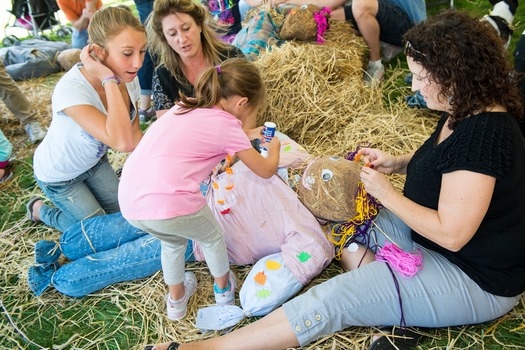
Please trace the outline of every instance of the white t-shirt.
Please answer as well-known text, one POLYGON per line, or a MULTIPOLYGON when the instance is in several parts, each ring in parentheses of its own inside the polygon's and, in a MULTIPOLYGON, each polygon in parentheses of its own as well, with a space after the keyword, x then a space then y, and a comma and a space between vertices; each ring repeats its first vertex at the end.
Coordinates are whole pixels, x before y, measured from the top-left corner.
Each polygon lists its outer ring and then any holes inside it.
MULTIPOLYGON (((42 182, 55 182, 71 180, 93 167, 106 153, 109 147, 86 132, 71 118, 62 111, 66 108, 77 105, 92 105, 107 116, 107 112, 97 92, 82 74, 79 69, 83 65, 79 63, 67 72, 60 80, 55 87, 52 98, 52 105, 53 117, 46 136, 35 152, 33 164, 35 175, 42 182)), ((137 109, 137 103, 140 97, 140 87, 137 77, 131 82, 126 84, 131 103, 130 114, 131 122, 135 116, 137 109)))

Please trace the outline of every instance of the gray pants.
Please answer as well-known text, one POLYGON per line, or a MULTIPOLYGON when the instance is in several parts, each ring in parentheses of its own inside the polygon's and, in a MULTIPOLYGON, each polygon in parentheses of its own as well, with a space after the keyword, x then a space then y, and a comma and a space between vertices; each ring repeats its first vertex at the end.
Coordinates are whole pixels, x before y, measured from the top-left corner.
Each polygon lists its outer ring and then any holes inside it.
POLYGON ((377 243, 380 247, 392 240, 407 252, 419 248, 423 257, 423 268, 412 279, 405 279, 395 272, 399 288, 398 292, 391 272, 385 263, 376 261, 352 271, 344 273, 310 289, 305 293, 291 300, 283 306, 290 324, 302 346, 322 337, 351 326, 400 326, 402 314, 406 326, 418 326, 431 328, 480 323, 497 318, 507 313, 519 302, 521 295, 513 297, 495 296, 483 290, 455 265, 440 255, 413 243, 410 234, 410 228, 389 211, 382 209, 375 222, 382 230, 374 229, 371 235, 372 244, 377 243), (402 301, 403 315, 400 309, 400 297, 402 301), (384 236, 381 231, 386 232, 389 237, 384 236))
POLYGON ((0 60, 0 96, 7 107, 23 125, 25 125, 36 120, 36 110, 32 108, 28 100, 16 83, 6 71, 6 69, 1 59, 0 60))
POLYGON ((167 285, 175 285, 184 282, 185 262, 185 255, 188 239, 196 241, 201 244, 203 253, 210 272, 215 277, 220 277, 225 275, 229 270, 229 262, 223 232, 221 227, 215 218, 210 208, 206 205, 196 213, 165 220, 128 220, 132 225, 140 229, 149 233, 160 240, 162 249, 161 256, 161 260, 164 279, 167 285))

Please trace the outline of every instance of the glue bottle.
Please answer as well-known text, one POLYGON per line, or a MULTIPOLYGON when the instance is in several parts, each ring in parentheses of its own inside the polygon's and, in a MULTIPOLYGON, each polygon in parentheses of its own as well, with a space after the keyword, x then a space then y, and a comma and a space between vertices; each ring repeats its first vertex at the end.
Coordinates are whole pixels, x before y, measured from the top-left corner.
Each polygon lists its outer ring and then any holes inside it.
MULTIPOLYGON (((264 128, 262 132, 263 137, 265 142, 270 142, 271 140, 275 135, 276 128, 276 124, 272 122, 265 122, 264 124, 264 128)), ((260 147, 261 153, 262 156, 266 158, 268 157, 268 152, 267 148, 264 147, 260 147)))

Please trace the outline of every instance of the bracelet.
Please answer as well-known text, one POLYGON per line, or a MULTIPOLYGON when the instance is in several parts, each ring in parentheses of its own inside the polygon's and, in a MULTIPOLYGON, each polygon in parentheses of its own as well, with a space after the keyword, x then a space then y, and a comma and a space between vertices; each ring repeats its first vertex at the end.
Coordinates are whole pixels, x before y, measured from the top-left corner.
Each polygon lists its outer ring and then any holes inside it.
POLYGON ((118 85, 120 84, 120 80, 115 76, 112 76, 102 79, 101 84, 103 88, 105 84, 107 82, 113 82, 117 84, 118 85))

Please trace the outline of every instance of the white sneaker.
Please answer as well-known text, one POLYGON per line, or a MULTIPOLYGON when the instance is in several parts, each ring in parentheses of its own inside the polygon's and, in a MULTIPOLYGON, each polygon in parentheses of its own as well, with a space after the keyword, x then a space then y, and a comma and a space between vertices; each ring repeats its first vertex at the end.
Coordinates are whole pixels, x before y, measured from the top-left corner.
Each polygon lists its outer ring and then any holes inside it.
POLYGON ((35 121, 34 121, 25 125, 24 127, 31 143, 35 143, 41 141, 42 141, 46 134, 46 131, 43 130, 39 122, 35 121))
POLYGON ((184 283, 185 293, 183 297, 179 300, 175 301, 172 300, 169 293, 166 298, 167 312, 167 316, 169 320, 175 321, 179 321, 183 319, 186 315, 187 311, 187 306, 189 298, 195 293, 197 286, 197 280, 193 272, 185 272, 185 279, 184 283))
POLYGON ((235 274, 230 269, 229 274, 229 284, 230 288, 223 292, 219 291, 217 286, 214 282, 214 292, 216 304, 221 306, 228 305, 234 305, 235 303, 236 280, 235 274))
POLYGON ((364 80, 367 85, 372 85, 377 84, 383 80, 385 71, 384 67, 382 64, 376 65, 370 62, 364 75, 364 80))

